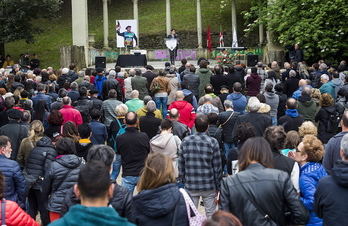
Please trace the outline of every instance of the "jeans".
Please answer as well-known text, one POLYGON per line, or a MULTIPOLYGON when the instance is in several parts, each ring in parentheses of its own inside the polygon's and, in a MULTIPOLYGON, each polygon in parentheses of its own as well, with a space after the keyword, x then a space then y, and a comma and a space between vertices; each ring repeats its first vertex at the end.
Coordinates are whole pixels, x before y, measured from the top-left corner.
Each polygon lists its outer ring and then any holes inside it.
POLYGON ((156 97, 155 95, 154 100, 156 104, 156 108, 160 110, 161 109, 162 111, 162 115, 163 119, 165 119, 167 115, 167 105, 168 97, 156 97), (160 108, 162 107, 162 109, 160 108))
POLYGON ((121 184, 122 186, 127 188, 133 196, 135 186, 136 186, 138 182, 140 177, 132 176, 126 176, 122 178, 122 184, 121 184))
MULTIPOLYGON (((228 153, 230 149, 235 147, 236 146, 232 143, 224 143, 225 152, 226 160, 227 160, 228 153)), ((223 173, 226 174, 228 174, 227 168, 226 164, 223 169, 223 173)))
POLYGON ((199 200, 202 195, 202 197, 203 201, 207 218, 210 218, 212 215, 216 210, 216 201, 215 203, 216 192, 215 190, 212 190, 208 191, 189 191, 192 198, 192 200, 196 207, 198 208, 199 200))
POLYGON ((28 200, 29 206, 28 213, 35 221, 36 219, 37 211, 41 212, 40 213, 42 225, 46 226, 47 225, 50 223, 49 214, 45 207, 45 202, 47 202, 47 198, 41 194, 40 190, 31 188, 29 191, 28 196, 28 200))
POLYGON ((277 124, 277 117, 271 117, 272 121, 272 126, 276 126, 277 124))
POLYGON ((110 177, 111 177, 112 180, 116 180, 119 174, 121 165, 121 155, 116 154, 116 157, 113 163, 113 170, 110 177))

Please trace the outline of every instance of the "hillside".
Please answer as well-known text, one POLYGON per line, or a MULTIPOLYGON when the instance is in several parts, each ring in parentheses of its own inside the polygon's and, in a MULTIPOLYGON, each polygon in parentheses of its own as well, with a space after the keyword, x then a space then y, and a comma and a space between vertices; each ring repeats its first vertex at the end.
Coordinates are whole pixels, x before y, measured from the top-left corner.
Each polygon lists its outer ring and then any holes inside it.
MULTIPOLYGON (((45 33, 40 34, 35 37, 36 41, 34 44, 28 44, 23 40, 10 43, 5 45, 6 54, 11 54, 16 62, 20 54, 28 51, 31 53, 37 53, 43 67, 51 66, 55 68, 59 68, 59 47, 65 45, 72 45, 71 16, 71 1, 64 1, 61 11, 56 15, 52 15, 53 18, 59 16, 59 19, 55 21, 40 19, 35 22, 45 29, 45 33)), ((139 36, 140 42, 143 37, 158 35, 164 37, 166 32, 166 22, 165 1, 161 0, 139 0, 139 36)), ((231 33, 231 6, 230 0, 220 15, 220 4, 221 0, 201 0, 202 12, 202 23, 203 33, 205 34, 207 26, 211 26, 213 47, 218 45, 217 40, 217 36, 221 29, 225 35, 225 42, 227 46, 231 38, 227 35, 231 33)), ((192 0, 172 0, 171 5, 172 27, 177 29, 178 34, 192 33, 196 33, 196 1, 192 0)), ((109 43, 111 48, 116 48, 115 37, 115 20, 133 19, 133 3, 129 0, 110 0, 108 5, 109 13, 109 43)), ((103 39, 102 1, 92 1, 90 0, 88 4, 89 16, 89 33, 96 33, 96 40, 97 44, 102 45, 103 39)), ((244 24, 243 17, 239 13, 250 8, 250 2, 241 1, 237 1, 237 8, 238 34, 239 40, 245 43, 252 43, 243 37, 244 24)), ((187 48, 197 48, 192 43, 191 46, 184 46, 187 48)), ((205 35, 202 39, 205 40, 205 35)))

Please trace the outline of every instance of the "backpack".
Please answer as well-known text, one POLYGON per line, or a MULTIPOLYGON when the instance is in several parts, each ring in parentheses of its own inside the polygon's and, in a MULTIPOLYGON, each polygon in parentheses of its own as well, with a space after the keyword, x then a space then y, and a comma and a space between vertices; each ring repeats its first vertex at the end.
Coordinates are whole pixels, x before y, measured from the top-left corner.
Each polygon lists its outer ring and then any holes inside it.
POLYGON ((320 88, 321 81, 320 81, 322 73, 318 72, 315 72, 313 75, 312 83, 312 87, 315 88, 320 88))
POLYGON ((329 112, 329 118, 326 127, 326 132, 331 133, 337 133, 338 127, 342 117, 342 114, 340 113, 336 110, 334 113, 329 112))
POLYGON ((110 144, 111 143, 113 148, 117 155, 118 153, 119 155, 119 151, 117 150, 116 139, 119 135, 124 134, 126 131, 126 126, 127 128, 126 124, 121 124, 117 118, 116 121, 117 121, 119 126, 119 130, 118 130, 117 134, 111 136, 110 140, 110 144))
POLYGON ((193 94, 192 93, 184 97, 184 100, 191 104, 192 106, 193 104, 193 94))

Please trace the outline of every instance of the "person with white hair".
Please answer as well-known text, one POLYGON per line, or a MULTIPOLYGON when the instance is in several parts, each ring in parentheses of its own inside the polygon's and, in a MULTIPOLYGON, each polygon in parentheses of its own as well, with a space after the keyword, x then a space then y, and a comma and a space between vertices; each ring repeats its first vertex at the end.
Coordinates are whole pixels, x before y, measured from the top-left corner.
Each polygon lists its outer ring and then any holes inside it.
POLYGON ((125 97, 125 101, 127 101, 131 99, 131 93, 133 89, 132 90, 132 85, 131 80, 133 76, 134 78, 135 74, 135 69, 131 69, 129 70, 129 74, 128 78, 125 78, 124 81, 125 97))
POLYGON ((121 90, 120 84, 119 83, 115 78, 116 74, 115 70, 110 70, 109 74, 108 79, 103 82, 102 87, 102 97, 103 95, 104 99, 108 99, 107 98, 109 91, 113 89, 117 91, 117 99, 121 101, 122 101, 123 97, 121 90))
POLYGON ((271 117, 268 116, 257 112, 261 106, 261 104, 258 98, 254 97, 250 97, 249 101, 248 102, 248 108, 249 112, 243 115, 238 116, 232 133, 233 142, 236 146, 238 143, 238 138, 237 129, 240 124, 249 122, 250 123, 254 126, 255 126, 256 132, 256 136, 263 136, 264 131, 267 127, 272 126, 272 121, 271 117))
POLYGON ((67 68, 63 68, 62 71, 62 75, 58 78, 57 83, 59 84, 59 88, 63 88, 65 82, 70 82, 68 83, 72 82, 71 79, 68 74, 69 73, 69 69, 67 68))
POLYGON ((150 100, 147 104, 146 106, 147 112, 145 116, 141 116, 139 119, 139 127, 140 131, 145 133, 149 136, 148 137, 150 141, 157 133, 159 129, 162 119, 156 118, 155 116, 156 104, 154 101, 150 100))
POLYGON ((335 90, 335 86, 336 88, 335 84, 332 83, 332 81, 329 81, 329 76, 326 74, 322 74, 320 79, 322 84, 323 84, 319 89, 322 95, 324 93, 329 93, 334 100, 336 97, 335 90))
POLYGON ((289 74, 289 78, 284 82, 284 86, 283 93, 287 95, 288 98, 292 96, 295 91, 298 90, 299 86, 299 81, 296 77, 296 75, 297 75, 295 70, 290 70, 289 74))

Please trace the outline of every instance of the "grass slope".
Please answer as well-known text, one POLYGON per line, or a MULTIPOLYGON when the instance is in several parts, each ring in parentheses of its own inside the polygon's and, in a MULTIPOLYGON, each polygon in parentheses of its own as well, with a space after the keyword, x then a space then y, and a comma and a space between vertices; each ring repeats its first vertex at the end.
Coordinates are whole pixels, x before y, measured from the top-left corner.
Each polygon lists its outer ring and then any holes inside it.
MULTIPOLYGON (((61 11, 57 14, 61 17, 55 21, 40 19, 34 22, 45 29, 45 33, 40 34, 35 37, 36 41, 34 44, 28 44, 23 40, 6 44, 5 47, 6 54, 11 54, 14 60, 18 61, 19 55, 27 51, 39 54, 42 68, 50 66, 56 68, 60 68, 60 57, 59 50, 60 46, 72 44, 71 17, 71 0, 64 2, 61 11)), ((166 31, 166 6, 164 0, 139 0, 138 4, 139 12, 139 26, 140 36, 154 34, 165 35, 166 31)), ((202 28, 204 32, 209 24, 212 32, 219 32, 221 27, 224 32, 231 31, 231 2, 229 2, 220 15, 219 9, 221 0, 201 0, 202 20, 202 28)), ((177 29, 181 33, 188 31, 195 31, 197 18, 196 13, 196 0, 171 0, 171 7, 172 27, 177 29)), ((133 19, 133 2, 129 0, 110 0, 108 6, 109 12, 109 41, 115 40, 115 20, 122 19, 133 19)), ((89 17, 89 33, 96 33, 96 43, 103 43, 103 37, 102 1, 92 1, 88 1, 89 17)), ((250 7, 250 1, 237 1, 237 13, 238 29, 243 29, 243 20, 239 12, 246 10, 250 7)), ((79 13, 78 11, 73 13, 79 13)))

